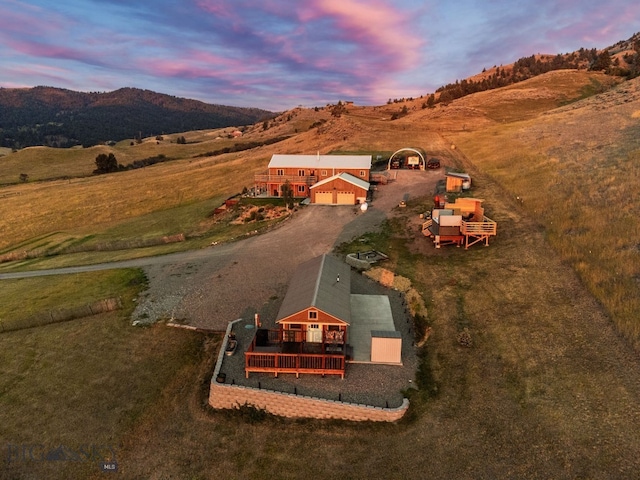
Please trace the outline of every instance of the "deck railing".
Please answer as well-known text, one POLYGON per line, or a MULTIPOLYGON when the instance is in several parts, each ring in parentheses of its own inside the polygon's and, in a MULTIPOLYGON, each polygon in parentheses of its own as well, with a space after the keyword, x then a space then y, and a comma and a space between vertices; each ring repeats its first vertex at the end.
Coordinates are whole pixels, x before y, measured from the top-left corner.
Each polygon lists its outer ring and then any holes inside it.
POLYGON ((254 179, 255 183, 284 183, 286 180, 293 184, 301 184, 314 185, 317 181, 317 176, 309 176, 287 175, 255 174, 254 179))
POLYGON ((461 229, 461 233, 465 235, 496 235, 497 231, 497 223, 489 218, 483 215, 483 222, 472 222, 462 221, 461 229))
POLYGON ((313 354, 291 354, 266 352, 262 353, 250 352, 245 352, 245 371, 247 378, 250 372, 260 372, 273 373, 277 376, 280 373, 295 373, 298 377, 300 373, 325 374, 336 374, 344 378, 345 364, 345 355, 313 354))
POLYGON ((433 222, 432 218, 428 218, 422 225, 422 231, 423 235, 428 236, 432 235, 431 234, 430 230, 428 229, 432 226, 433 222))

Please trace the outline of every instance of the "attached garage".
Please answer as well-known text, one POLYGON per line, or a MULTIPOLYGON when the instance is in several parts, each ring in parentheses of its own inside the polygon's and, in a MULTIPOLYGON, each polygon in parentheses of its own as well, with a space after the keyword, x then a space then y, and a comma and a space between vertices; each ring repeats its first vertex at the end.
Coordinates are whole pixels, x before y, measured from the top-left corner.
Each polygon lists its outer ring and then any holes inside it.
POLYGON ((369 183, 348 173, 343 172, 328 178, 317 183, 310 187, 311 199, 311 204, 338 205, 355 205, 366 201, 370 185, 369 183))
POLYGON ((312 203, 321 204, 333 204, 333 192, 315 192, 315 201, 312 203))
POLYGON ((354 192, 337 192, 337 198, 336 203, 340 205, 353 205, 356 203, 355 194, 354 192))

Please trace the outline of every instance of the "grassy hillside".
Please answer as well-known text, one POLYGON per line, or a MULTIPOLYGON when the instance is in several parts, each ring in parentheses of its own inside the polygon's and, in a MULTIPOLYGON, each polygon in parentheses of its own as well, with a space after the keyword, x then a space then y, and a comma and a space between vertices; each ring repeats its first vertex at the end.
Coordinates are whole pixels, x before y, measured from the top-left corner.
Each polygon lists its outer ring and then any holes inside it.
POLYGON ((519 202, 518 207, 529 214, 545 232, 545 238, 564 260, 571 264, 590 291, 607 309, 622 333, 638 345, 640 334, 640 297, 638 290, 640 275, 640 227, 637 221, 640 209, 636 193, 640 187, 639 163, 640 157, 640 80, 634 79, 604 93, 547 113, 528 121, 495 126, 470 133, 460 133, 450 137, 464 153, 469 166, 486 172, 519 202))
MULTIPOLYGON (((486 200, 487 214, 498 222, 498 235, 488 248, 434 250, 415 229, 418 215, 431 206, 431 192, 413 200, 378 237, 380 248, 390 253, 389 267, 410 278, 427 301, 427 321, 433 329, 417 379, 423 390, 411 393, 411 412, 397 425, 363 425, 271 419, 249 410, 232 413, 210 412, 204 406, 217 339, 165 328, 133 329, 128 326, 129 300, 124 311, 97 318, 0 335, 5 369, 0 376, 0 438, 6 443, 81 444, 95 442, 114 444, 122 473, 128 477, 257 478, 335 478, 336 472, 347 478, 432 478, 630 478, 638 471, 640 378, 636 348, 640 337, 638 190, 640 145, 640 85, 637 79, 606 90, 608 77, 588 72, 558 71, 504 89, 473 95, 430 110, 407 101, 408 115, 390 120, 400 106, 350 107, 338 118, 323 109, 285 112, 266 127, 259 123, 245 131, 244 142, 291 134, 281 143, 214 157, 195 157, 212 149, 203 132, 186 132, 188 154, 181 157, 177 144, 150 141, 131 147, 126 141, 112 148, 119 160, 165 153, 178 159, 143 169, 107 175, 17 184, 0 188, 0 232, 4 252, 32 246, 171 234, 180 231, 213 231, 206 213, 224 197, 252 184, 253 173, 264 170, 272 153, 391 151, 404 147, 422 147, 432 156, 444 155, 473 176, 473 194, 486 200), (472 348, 461 347, 456 338, 465 328, 471 333, 472 348)), ((81 283, 88 286, 69 300, 83 303, 108 290, 131 300, 141 286, 105 273, 89 277, 7 283, 4 315, 32 301, 40 309, 54 308, 81 283)), ((50 464, 11 466, 10 476, 76 477, 99 474, 94 464, 68 462, 61 473, 50 464)), ((60 172, 92 168, 94 150, 76 158, 59 157, 60 172)), ((0 159, 0 175, 17 176, 23 165, 12 154, 0 159)), ((30 160, 47 178, 46 149, 33 149, 30 160)), ((75 256, 48 260, 78 262, 75 256)))

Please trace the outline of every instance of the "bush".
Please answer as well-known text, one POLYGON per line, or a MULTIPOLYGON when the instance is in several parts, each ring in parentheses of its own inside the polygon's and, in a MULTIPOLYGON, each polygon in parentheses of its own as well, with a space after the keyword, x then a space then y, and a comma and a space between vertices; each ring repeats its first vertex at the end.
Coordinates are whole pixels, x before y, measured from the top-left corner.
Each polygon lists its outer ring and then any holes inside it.
POLYGON ((472 345, 472 340, 471 335, 468 328, 465 327, 462 332, 459 333, 457 339, 459 344, 464 347, 470 348, 472 345))

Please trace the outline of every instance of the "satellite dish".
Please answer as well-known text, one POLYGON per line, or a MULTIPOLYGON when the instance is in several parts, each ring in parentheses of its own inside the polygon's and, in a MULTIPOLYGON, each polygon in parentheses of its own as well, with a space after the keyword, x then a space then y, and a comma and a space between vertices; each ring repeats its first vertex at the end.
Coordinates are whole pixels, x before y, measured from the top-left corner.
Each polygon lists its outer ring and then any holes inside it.
POLYGON ((363 203, 362 203, 360 208, 362 212, 366 212, 368 208, 368 204, 365 202, 363 203))

